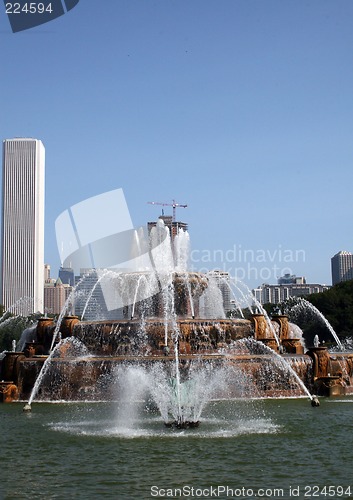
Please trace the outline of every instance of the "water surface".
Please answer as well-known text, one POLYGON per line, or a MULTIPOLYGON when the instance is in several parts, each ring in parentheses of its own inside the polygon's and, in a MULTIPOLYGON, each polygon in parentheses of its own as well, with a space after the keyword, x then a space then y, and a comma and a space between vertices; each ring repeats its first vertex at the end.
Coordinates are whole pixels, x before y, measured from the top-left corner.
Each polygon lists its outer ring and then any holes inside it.
MULTIPOLYGON (((114 403, 34 403, 30 415, 22 412, 23 403, 1 405, 1 458, 0 499, 115 499, 192 498, 191 492, 194 487, 194 498, 206 498, 216 491, 210 488, 228 487, 228 494, 234 489, 234 498, 257 498, 249 493, 268 489, 268 495, 261 498, 295 498, 294 493, 299 492, 299 498, 353 498, 353 476, 352 472, 353 446, 353 398, 322 399, 320 408, 312 408, 306 398, 247 401, 238 400, 210 402, 204 411, 199 428, 184 430, 166 428, 157 413, 146 410, 143 403, 138 404, 128 412, 114 403), (323 495, 322 488, 330 486, 335 496, 323 495), (241 488, 245 494, 240 495, 241 488)), ((218 498, 233 498, 223 492, 218 498)))

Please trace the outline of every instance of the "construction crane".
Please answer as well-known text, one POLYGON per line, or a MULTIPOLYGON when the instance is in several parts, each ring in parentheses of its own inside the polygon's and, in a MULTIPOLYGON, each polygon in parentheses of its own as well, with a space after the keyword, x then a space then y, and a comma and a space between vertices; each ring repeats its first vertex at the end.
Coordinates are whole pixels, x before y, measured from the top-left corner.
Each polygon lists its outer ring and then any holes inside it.
POLYGON ((164 206, 172 206, 173 208, 173 214, 172 221, 175 222, 176 220, 176 208, 187 208, 188 205, 186 204, 180 204, 178 203, 174 200, 172 200, 172 203, 154 202, 155 201, 149 202, 147 202, 148 204, 164 206))

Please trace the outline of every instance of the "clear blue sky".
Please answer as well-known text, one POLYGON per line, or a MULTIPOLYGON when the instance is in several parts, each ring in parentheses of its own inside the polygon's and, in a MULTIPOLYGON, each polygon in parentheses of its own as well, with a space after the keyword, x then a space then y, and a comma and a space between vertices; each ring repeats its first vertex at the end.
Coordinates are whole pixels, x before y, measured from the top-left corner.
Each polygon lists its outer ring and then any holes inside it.
POLYGON ((56 245, 54 221, 62 211, 81 200, 115 188, 123 188, 135 227, 155 219, 160 213, 160 208, 147 205, 147 201, 176 201, 189 204, 188 209, 178 209, 178 218, 188 222, 195 267, 222 267, 219 256, 228 252, 224 268, 229 271, 246 266, 245 280, 251 288, 265 281, 275 283, 274 265, 307 277, 308 282, 331 283, 330 258, 339 250, 353 251, 352 219, 353 215, 353 1, 347 0, 82 0, 71 12, 47 24, 13 35, 2 6, 0 21, 1 69, 0 139, 22 136, 41 138, 46 149, 46 259, 56 275, 60 262, 56 245), (200 262, 200 258, 206 259, 217 250, 215 262, 200 262), (239 263, 239 250, 248 252, 246 257, 239 263), (267 272, 260 273, 263 268, 271 269, 269 279, 264 279, 267 272))

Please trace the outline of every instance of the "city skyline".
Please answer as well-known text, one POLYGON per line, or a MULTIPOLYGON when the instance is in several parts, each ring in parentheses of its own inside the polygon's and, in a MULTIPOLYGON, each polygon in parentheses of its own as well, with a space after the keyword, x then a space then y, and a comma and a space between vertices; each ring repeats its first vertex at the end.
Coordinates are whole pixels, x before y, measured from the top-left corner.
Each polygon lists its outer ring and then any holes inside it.
MULTIPOLYGON (((4 146, 3 161, 4 182, 8 182, 3 187, 3 200, 4 206, 3 213, 3 225, 6 230, 3 236, 4 240, 9 239, 9 231, 13 230, 15 221, 14 217, 9 217, 11 205, 16 207, 17 200, 11 199, 7 193, 11 193, 12 198, 16 198, 18 193, 14 191, 12 184, 21 177, 21 172, 11 172, 11 167, 16 166, 25 167, 31 159, 31 154, 29 145, 33 144, 40 145, 42 150, 42 154, 35 153, 34 156, 36 159, 34 163, 35 169, 33 175, 35 180, 38 164, 44 173, 44 162, 38 163, 37 158, 41 156, 44 158, 44 147, 40 140, 16 137, 15 139, 6 139, 2 142, 4 146), (9 219, 7 224, 4 224, 6 217, 9 219)), ((294 253, 287 249, 282 249, 281 246, 272 253, 270 251, 260 250, 255 251, 251 249, 243 249, 240 244, 238 247, 234 244, 233 249, 228 249, 225 253, 219 250, 214 251, 212 256, 209 251, 203 251, 203 255, 197 250, 191 250, 190 257, 191 270, 200 271, 197 267, 193 266, 194 262, 198 260, 203 263, 209 263, 217 261, 216 255, 221 255, 221 262, 236 263, 239 265, 251 262, 266 262, 266 258, 273 262, 276 256, 280 256, 280 260, 287 262, 298 262, 305 259, 305 254, 302 249, 294 253), (195 259, 195 255, 199 255, 199 259, 195 259)), ((338 277, 339 272, 338 268, 334 268, 334 262, 338 257, 343 255, 345 259, 345 268, 351 275, 352 271, 352 266, 347 263, 347 254, 351 260, 352 253, 341 251, 331 258, 332 276, 332 285, 348 278, 346 277, 338 277)), ((171 232, 171 237, 175 236, 177 229, 180 225, 186 231, 188 227, 187 223, 174 220, 176 213, 173 207, 173 216, 164 215, 164 209, 162 209, 162 215, 159 216, 166 224, 171 232), (175 227, 172 232, 172 220, 175 227)), ((4 302, 9 308, 10 302, 12 306, 20 297, 14 297, 14 291, 8 291, 3 288, 2 293, 5 298, 4 302), (12 300, 6 296, 11 294, 12 300)), ((43 214, 41 228, 42 232, 44 229, 44 174, 41 180, 43 185, 40 190, 41 196, 36 195, 35 198, 40 198, 39 203, 42 207, 43 214)), ((267 279, 268 276, 264 277, 262 272, 270 272, 269 268, 261 268, 259 279, 263 278, 261 283, 258 283, 260 287, 265 284, 271 284, 271 286, 276 287, 275 283, 267 279)), ((212 266, 207 268, 201 268, 202 272, 212 271, 221 272, 232 275, 225 268, 221 269, 212 266)), ((9 251, 5 245, 3 245, 3 253, 9 261, 9 251)), ((55 276, 60 280, 61 274, 64 269, 60 266, 55 276)), ((146 225, 149 231, 157 223, 149 221, 146 225)), ((280 273, 277 277, 277 284, 284 278, 280 273)), ((155 203, 159 205, 169 205, 174 207, 174 204, 160 203, 155 203)), ((283 269, 282 272, 285 276, 290 276, 290 273, 284 273, 283 269)), ((41 297, 40 302, 44 304, 45 299, 41 297)), ((28 207, 28 199, 25 203, 26 210, 28 207)), ((280 270, 277 266, 273 266, 276 271, 280 270)), ((285 268, 285 271, 289 270, 291 273, 291 268, 285 268)), ((21 193, 25 190, 20 188, 19 192, 21 193)), ((31 213, 26 214, 27 220, 31 213)), ((14 269, 9 273, 14 275, 14 269)), ((42 237, 44 247, 44 233, 42 237)), ((36 298, 34 303, 39 304, 36 298)), ((43 255, 40 256, 44 263, 43 255)), ((185 208, 188 205, 180 205, 185 208)), ((35 208, 35 214, 39 210, 35 208)), ((6 265, 2 264, 6 271, 6 265)), ((47 263, 50 269, 51 264, 47 263)), ((239 267, 236 271, 242 270, 239 267)), ((27 297, 28 293, 22 296, 27 297)), ((86 199, 86 203, 91 201, 86 199)), ((256 269, 252 267, 252 272, 256 269)), ((105 194, 112 195, 110 192, 105 194)), ((44 269, 43 277, 46 272, 44 269)), ((16 255, 14 260, 18 259, 16 255)), ((16 245, 19 246, 19 241, 16 245)), ((38 192, 37 185, 36 192, 38 192)), ((16 216, 18 219, 18 212, 16 216)), ((36 267, 38 269, 38 262, 36 267)), ((26 179, 28 180, 28 174, 26 179)), ((305 283, 305 278, 303 278, 305 283)), ((5 279, 4 281, 9 281, 5 279)))
POLYGON ((160 207, 148 205, 149 199, 167 203, 174 199, 189 206, 177 218, 188 223, 195 268, 217 268, 234 273, 238 263, 199 260, 207 252, 212 256, 230 254, 235 245, 255 256, 241 268, 245 283, 251 288, 265 281, 262 276, 273 282, 285 272, 307 276, 308 282, 331 283, 330 258, 341 250, 352 250, 352 239, 346 223, 353 217, 353 204, 350 187, 353 174, 351 145, 353 72, 352 68, 353 38, 350 21, 353 14, 353 3, 343 0, 339 5, 325 0, 291 3, 271 0, 246 2, 223 0, 221 9, 216 1, 174 2, 158 1, 152 4, 135 0, 125 4, 108 0, 102 10, 97 2, 88 0, 54 22, 14 35, 5 16, 0 17, 0 35, 3 43, 2 112, 6 118, 0 125, 0 137, 28 136, 40 138, 46 146, 47 160, 45 261, 51 264, 53 275, 57 275, 61 260, 56 249, 54 221, 68 207, 111 189, 124 188, 134 226, 139 227, 161 215, 160 207), (298 261, 287 262, 280 258, 280 248, 284 252, 305 256, 298 261), (32 65, 33 54, 40 54, 45 64, 32 65), (256 260, 261 252, 267 256, 263 263, 256 260))
MULTIPOLYGON (((279 248, 275 249, 273 253, 259 248, 256 252, 252 249, 243 249, 240 244, 239 246, 234 245, 233 248, 226 251, 216 250, 212 254, 208 251, 192 250, 190 254, 190 269, 196 271, 201 270, 193 265, 195 261, 206 263, 215 262, 220 255, 222 263, 236 263, 240 265, 251 262, 266 262, 266 258, 272 263, 277 255, 282 260, 286 262, 298 262, 301 260, 305 261, 305 254, 303 250, 298 250, 293 253, 291 250, 279 248), (198 258, 194 259, 197 254, 198 258)), ((334 262, 338 257, 343 255, 345 259, 345 268, 351 275, 352 271, 352 266, 347 263, 347 254, 351 260, 352 253, 341 251, 331 258, 332 276, 332 285, 344 280, 348 277, 338 277, 339 272, 338 268, 334 270, 334 262)), ((8 172, 8 166, 10 163, 6 161, 6 145, 13 144, 40 143, 44 152, 44 148, 41 142, 35 139, 22 138, 4 139, 3 171, 8 172)), ((173 208, 173 216, 164 215, 164 209, 162 209, 162 215, 159 216, 166 224, 171 232, 172 219, 175 226, 173 230, 172 239, 180 225, 186 231, 188 227, 187 223, 174 220, 176 214, 173 208)), ((265 267, 260 270, 259 281, 262 280, 259 284, 260 288, 264 284, 276 287, 274 283, 267 279, 268 276, 264 277, 263 272, 269 273, 270 269, 265 267)), ((18 150, 18 158, 12 159, 12 164, 16 163, 21 164, 21 162, 25 164, 27 160, 23 158, 23 147, 18 150)), ((212 266, 207 268, 205 267, 201 269, 202 272, 213 271, 231 274, 225 268, 221 269, 212 266)), ((56 277, 60 280, 61 274, 64 269, 60 266, 56 273, 56 277)), ((150 222, 146 224, 148 231, 158 222, 150 222)), ((281 271, 285 276, 291 276, 290 273, 284 273, 284 271, 292 271, 289 267, 281 271)), ((277 275, 277 286, 284 277, 280 274, 277 275)), ((41 202, 44 210, 44 190, 41 202)), ((167 205, 174 206, 173 204, 163 203, 155 203, 161 205, 167 205)), ((14 225, 11 217, 8 226, 14 225)), ((280 271, 278 267, 274 266, 275 271, 280 271)), ((6 187, 2 190, 5 194, 6 187)), ((3 202, 6 203, 6 195, 3 202)), ((20 177, 17 172, 16 178, 20 177)), ((181 207, 187 208, 186 204, 181 207)), ((51 264, 47 263, 50 269, 51 264)), ((235 271, 243 270, 239 268, 235 271)), ((250 270, 255 271, 255 267, 250 270)), ((2 216, 5 217, 5 211, 2 216)), ((4 289, 2 294, 5 295, 4 289)), ((15 299, 11 303, 15 303, 15 299)), ((319 286, 316 283, 315 287, 319 286)))

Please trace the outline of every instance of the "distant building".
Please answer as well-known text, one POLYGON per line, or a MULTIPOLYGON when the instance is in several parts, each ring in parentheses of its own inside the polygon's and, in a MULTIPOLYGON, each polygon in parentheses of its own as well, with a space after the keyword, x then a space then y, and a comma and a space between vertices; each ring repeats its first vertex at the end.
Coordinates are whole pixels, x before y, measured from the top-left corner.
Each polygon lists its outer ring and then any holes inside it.
MULTIPOLYGON (((170 233, 172 241, 179 232, 181 228, 185 231, 189 230, 188 229, 188 224, 183 222, 177 221, 173 221, 173 217, 171 216, 165 216, 163 215, 158 218, 162 220, 163 220, 164 223, 167 228, 168 226, 170 233)), ((148 222, 147 226, 148 230, 148 233, 150 233, 152 228, 157 226, 157 221, 152 221, 154 222, 148 222)))
POLYGON ((341 282, 346 281, 353 279, 353 254, 349 252, 345 251, 340 251, 331 258, 332 285, 334 285, 341 282))
POLYGON ((320 293, 330 288, 330 286, 318 284, 310 284, 304 283, 300 284, 296 283, 290 283, 286 284, 282 284, 274 285, 264 284, 252 291, 256 300, 262 304, 271 303, 276 304, 284 301, 292 297, 300 297, 316 293, 320 293))
POLYGON ((282 277, 278 278, 278 283, 279 285, 294 284, 306 284, 306 280, 305 277, 298 277, 295 275, 291 275, 288 273, 283 275, 282 277))
POLYGON ((75 287, 75 276, 74 271, 72 268, 68 268, 60 267, 59 272, 59 277, 61 280, 63 284, 67 284, 73 287, 74 285, 75 287))
POLYGON ((42 141, 30 138, 17 138, 3 140, 2 201, 1 265, 0 303, 4 305, 5 310, 10 307, 13 313, 25 315, 37 312, 43 312, 44 302, 43 292, 44 274, 44 226, 45 150, 42 141))
POLYGON ((49 279, 44 285, 44 312, 51 314, 60 314, 70 293, 71 293, 72 287, 68 285, 61 282, 60 277, 55 281, 49 279))
POLYGON ((45 264, 44 267, 44 282, 50 282, 51 278, 50 276, 51 270, 51 268, 49 264, 45 264))
POLYGON ((80 269, 80 276, 75 277, 75 287, 74 314, 85 320, 112 319, 119 319, 115 310, 111 312, 107 310, 106 304, 101 285, 99 281, 98 270, 84 268, 86 269, 80 269))

